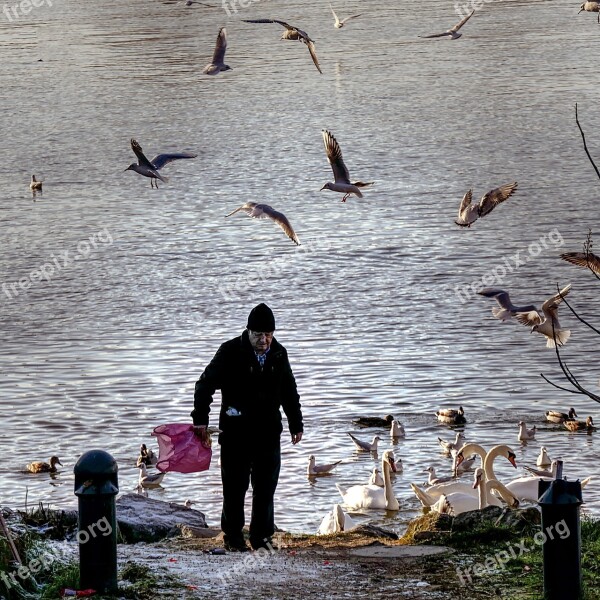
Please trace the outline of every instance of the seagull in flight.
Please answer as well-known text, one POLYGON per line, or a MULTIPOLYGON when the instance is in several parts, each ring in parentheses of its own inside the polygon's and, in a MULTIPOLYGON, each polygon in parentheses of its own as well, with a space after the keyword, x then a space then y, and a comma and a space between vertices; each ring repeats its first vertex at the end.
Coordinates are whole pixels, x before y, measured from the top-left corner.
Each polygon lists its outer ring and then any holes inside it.
POLYGON ((182 153, 160 154, 155 157, 150 161, 145 156, 140 145, 135 139, 131 139, 131 146, 138 159, 138 164, 133 163, 124 171, 132 170, 144 176, 151 178, 151 188, 155 183, 158 190, 157 180, 159 179, 163 182, 167 182, 168 178, 161 175, 158 171, 167 164, 175 160, 182 159, 196 158, 197 154, 187 153, 182 153))
POLYGON ((600 275, 600 257, 590 252, 571 252, 567 253, 564 253, 560 255, 562 259, 575 265, 588 268, 595 274, 600 275))
POLYGON ((419 37, 424 38, 434 38, 448 36, 452 39, 460 38, 462 34, 458 32, 461 28, 471 17, 474 14, 475 10, 472 10, 470 14, 465 17, 458 23, 454 27, 442 33, 433 34, 419 37))
POLYGON ((478 292, 478 294, 486 297, 495 298, 500 308, 496 307, 492 308, 492 313, 495 317, 504 322, 508 321, 518 313, 523 312, 537 311, 537 307, 534 305, 518 306, 513 305, 510 299, 508 291, 496 288, 485 288, 478 292))
POLYGON ((561 329, 558 317, 558 308, 563 299, 571 291, 571 283, 559 292, 544 302, 542 308, 545 319, 536 311, 517 313, 516 318, 520 323, 531 327, 531 334, 535 331, 544 335, 547 337, 547 347, 552 348, 566 344, 571 334, 570 330, 565 329, 561 329))
POLYGON ((217 36, 216 44, 212 60, 212 62, 205 67, 203 71, 204 74, 215 75, 222 71, 233 70, 230 66, 224 63, 224 59, 227 46, 226 28, 222 26, 217 36))
POLYGON ((461 227, 470 227, 477 219, 487 215, 498 205, 513 195, 517 188, 517 182, 513 182, 502 186, 488 192, 483 196, 478 204, 472 204, 472 190, 470 190, 464 195, 459 208, 458 219, 454 222, 461 227))
POLYGON ((293 40, 299 40, 306 44, 310 53, 312 59, 318 71, 322 74, 322 71, 320 67, 316 53, 314 42, 308 35, 306 32, 287 23, 279 20, 267 19, 256 19, 254 20, 242 20, 243 22, 250 23, 276 23, 283 26, 286 30, 282 34, 280 39, 293 40))
POLYGON ((342 153, 337 141, 331 132, 327 130, 322 130, 322 134, 328 161, 331 166, 334 177, 334 182, 328 182, 324 184, 320 191, 326 189, 342 193, 344 194, 342 201, 343 203, 352 193, 362 199, 363 195, 359 188, 369 186, 375 182, 366 182, 359 181, 351 182, 348 170, 343 160, 342 153))
POLYGON ((228 217, 240 211, 244 212, 251 217, 262 219, 270 218, 282 228, 285 233, 296 245, 300 245, 300 242, 287 217, 282 213, 277 211, 267 204, 259 204, 252 202, 248 202, 225 216, 228 217))
POLYGON ((348 20, 354 19, 362 15, 362 13, 353 15, 345 18, 346 19, 340 20, 338 17, 333 8, 331 4, 330 3, 330 8, 333 14, 335 21, 334 27, 337 28, 342 28, 348 20))

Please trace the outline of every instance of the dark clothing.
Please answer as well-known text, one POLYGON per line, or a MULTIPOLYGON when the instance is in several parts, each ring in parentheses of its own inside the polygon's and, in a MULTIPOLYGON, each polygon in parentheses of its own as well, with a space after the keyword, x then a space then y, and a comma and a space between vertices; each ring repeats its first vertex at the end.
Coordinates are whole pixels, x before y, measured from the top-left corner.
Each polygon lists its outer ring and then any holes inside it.
POLYGON ((211 405, 216 388, 221 390, 222 402, 219 419, 221 454, 221 471, 223 487, 223 508, 221 526, 227 541, 235 544, 242 540, 242 529, 244 525, 244 499, 250 482, 253 489, 252 514, 250 526, 250 541, 253 546, 260 544, 264 538, 270 538, 274 531, 274 518, 273 499, 280 471, 280 437, 282 430, 281 406, 287 416, 290 434, 303 432, 302 413, 295 381, 285 349, 274 337, 262 368, 249 341, 248 332, 244 331, 242 335, 222 344, 212 360, 196 383, 192 416, 195 425, 207 425, 211 405))

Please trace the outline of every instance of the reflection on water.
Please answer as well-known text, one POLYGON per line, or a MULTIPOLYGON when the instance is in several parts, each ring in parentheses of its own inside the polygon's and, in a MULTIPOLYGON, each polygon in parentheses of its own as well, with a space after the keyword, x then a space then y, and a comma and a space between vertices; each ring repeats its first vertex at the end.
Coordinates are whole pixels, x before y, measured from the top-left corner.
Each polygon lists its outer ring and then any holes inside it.
MULTIPOLYGON (((564 244, 546 249, 493 284, 508 288, 518 301, 539 303, 570 281, 572 304, 592 321, 598 306, 598 284, 590 275, 559 260, 559 252, 580 249, 588 228, 597 222, 597 181, 584 155, 574 121, 574 102, 592 141, 600 122, 595 110, 598 70, 580 59, 595 33, 594 23, 544 2, 490 2, 468 23, 460 40, 420 40, 416 36, 456 22, 452 4, 436 0, 415 11, 411 3, 364 2, 364 16, 342 30, 333 30, 329 6, 315 1, 255 3, 234 19, 220 10, 158 2, 104 0, 94 3, 54 3, 12 23, 1 19, 3 62, 0 86, 16 111, 2 111, 4 172, 0 205, 0 282, 17 285, 17 294, 1 291, 0 403, 5 434, 0 441, 2 503, 17 506, 40 499, 55 505, 74 504, 72 468, 81 452, 99 446, 116 456, 121 491, 132 491, 137 483, 136 455, 141 441, 153 446, 152 428, 167 422, 188 422, 195 381, 222 341, 241 333, 251 306, 266 300, 276 312, 278 338, 288 349, 302 397, 307 435, 297 448, 283 437, 284 464, 277 494, 277 525, 296 531, 314 531, 324 513, 340 499, 335 486, 365 482, 385 449, 392 446, 405 467, 393 483, 401 504, 400 515, 377 513, 376 520, 398 529, 420 509, 407 484, 426 480, 422 469, 433 463, 441 476, 450 470, 435 438, 453 435, 433 417, 439 406, 466 407, 466 441, 512 444, 520 463, 533 464, 542 443, 553 457, 562 456, 569 477, 598 476, 594 435, 573 434, 543 423, 545 410, 575 407, 582 418, 595 413, 596 403, 545 385, 540 372, 561 381, 553 352, 523 326, 492 319, 493 300, 456 294, 557 227, 564 244), (317 191, 331 176, 320 137, 326 127, 339 139, 350 174, 376 181, 362 199, 340 203, 336 194, 317 191), (129 138, 152 150, 198 152, 198 159, 164 167, 170 182, 153 191, 146 180, 124 169, 133 159, 129 138), (519 192, 468 231, 452 225, 465 190, 483 191, 517 179, 519 192), (303 27, 315 40, 324 74, 319 76, 302 46, 278 40, 278 27, 248 25, 239 19, 264 17, 267 12, 303 27), (307 249, 297 248, 270 222, 223 217, 245 201, 266 202, 287 215, 307 249), (406 425, 407 437, 392 445, 385 431, 355 431, 351 417, 392 413, 406 425), (113 240, 45 279, 32 275, 103 230, 113 240), (227 61, 235 70, 213 78, 201 77, 219 27, 226 25, 229 38, 227 61), (57 477, 21 473, 25 463, 58 454, 65 466, 57 477), (354 452, 347 430, 366 439, 379 432, 384 440, 378 457, 354 452), (343 461, 331 477, 307 481, 306 462, 312 452, 319 462, 343 461), (537 441, 523 447, 517 442, 518 420, 538 425, 537 441), (34 203, 27 184, 33 172, 45 183, 34 203)), ((221 495, 218 468, 195 475, 170 474, 152 496, 172 500, 196 499, 212 525, 219 522, 221 495)), ((563 357, 589 388, 598 390, 597 341, 562 307, 562 321, 574 331, 563 357)), ((586 510, 596 511, 600 496, 593 483, 585 492, 586 510)), ((502 478, 519 474, 508 464, 496 464, 502 478)))

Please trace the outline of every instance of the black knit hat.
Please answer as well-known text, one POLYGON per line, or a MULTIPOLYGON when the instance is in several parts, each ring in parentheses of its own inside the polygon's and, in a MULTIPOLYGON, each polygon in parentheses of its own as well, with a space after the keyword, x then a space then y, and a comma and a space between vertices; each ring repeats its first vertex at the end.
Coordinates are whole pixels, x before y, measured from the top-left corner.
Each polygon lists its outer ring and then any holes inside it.
POLYGON ((248 317, 247 328, 252 331, 259 332, 271 332, 275 330, 275 319, 272 311, 266 304, 262 303, 252 309, 248 317))

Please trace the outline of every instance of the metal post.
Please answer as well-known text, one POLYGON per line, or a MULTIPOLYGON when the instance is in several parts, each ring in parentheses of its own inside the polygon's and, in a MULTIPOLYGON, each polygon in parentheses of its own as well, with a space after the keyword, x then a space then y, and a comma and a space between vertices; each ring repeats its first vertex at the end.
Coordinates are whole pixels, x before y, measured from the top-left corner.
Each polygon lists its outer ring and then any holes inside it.
POLYGON ((118 466, 114 458, 104 450, 90 450, 81 456, 74 467, 75 483, 75 493, 78 497, 78 530, 77 539, 79 543, 80 569, 80 587, 84 589, 90 588, 102 593, 112 593, 117 591, 118 587, 117 581, 116 522, 115 498, 118 493, 118 466))
POLYGON ((537 533, 543 545, 544 600, 579 600, 582 596, 581 549, 580 508, 582 501, 581 485, 579 481, 570 482, 559 478, 552 481, 540 481, 538 497, 542 515, 541 525, 542 531, 537 533))

